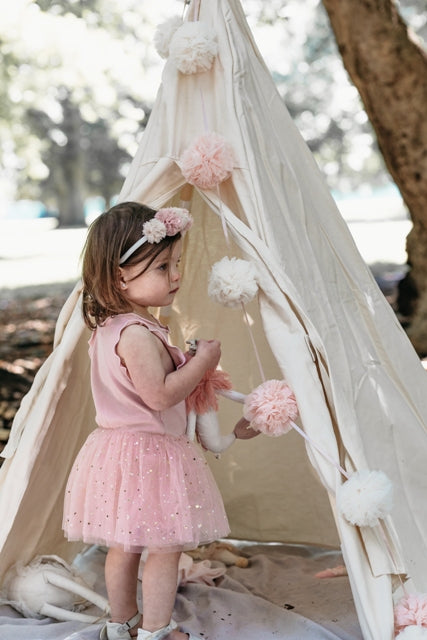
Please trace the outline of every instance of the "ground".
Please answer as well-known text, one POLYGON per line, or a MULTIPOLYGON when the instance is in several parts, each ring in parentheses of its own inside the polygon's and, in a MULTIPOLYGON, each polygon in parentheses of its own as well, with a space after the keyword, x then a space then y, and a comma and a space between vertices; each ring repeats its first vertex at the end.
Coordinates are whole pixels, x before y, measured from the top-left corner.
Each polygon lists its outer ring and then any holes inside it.
POLYGON ((0 451, 7 440, 12 422, 24 394, 29 390, 36 372, 52 351, 54 331, 57 317, 70 291, 70 285, 63 285, 32 287, 16 291, 2 292, 0 322, 0 451))

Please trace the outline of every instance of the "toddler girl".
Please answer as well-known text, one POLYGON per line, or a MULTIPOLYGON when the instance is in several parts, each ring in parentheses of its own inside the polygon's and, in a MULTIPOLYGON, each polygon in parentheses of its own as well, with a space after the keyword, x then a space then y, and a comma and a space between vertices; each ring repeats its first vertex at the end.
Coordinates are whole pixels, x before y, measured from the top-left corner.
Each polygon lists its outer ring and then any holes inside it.
MULTIPOLYGON (((89 341, 92 391, 96 410, 97 428, 89 435, 74 464, 66 489, 63 526, 68 539, 109 546, 105 567, 105 576, 112 617, 101 630, 100 640, 118 640, 136 637, 140 640, 201 640, 179 630, 171 617, 175 600, 180 552, 227 535, 229 528, 221 497, 209 468, 198 447, 186 438, 185 399, 201 380, 207 370, 218 366, 221 344, 215 340, 199 340, 195 354, 190 357, 168 343, 168 330, 151 315, 149 308, 170 305, 179 289, 182 234, 191 226, 191 217, 186 209, 169 208, 156 211, 138 203, 128 202, 117 205, 97 218, 89 230, 83 257, 83 314, 85 322, 93 332, 89 341), (141 551, 149 550, 142 577, 143 620, 137 608, 137 580, 141 551)), ((252 437, 257 433, 247 428, 248 422, 242 418, 233 431, 238 438, 252 437)))

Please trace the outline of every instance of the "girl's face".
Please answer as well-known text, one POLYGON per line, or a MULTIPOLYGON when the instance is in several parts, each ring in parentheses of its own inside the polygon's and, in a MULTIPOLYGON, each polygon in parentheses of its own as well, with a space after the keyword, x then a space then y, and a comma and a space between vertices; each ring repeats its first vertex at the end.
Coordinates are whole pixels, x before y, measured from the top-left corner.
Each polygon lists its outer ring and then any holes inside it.
POLYGON ((179 266, 182 249, 182 240, 180 239, 173 244, 172 249, 168 247, 158 255, 149 267, 144 270, 149 260, 144 260, 137 264, 127 267, 120 267, 120 286, 122 292, 132 305, 135 312, 146 313, 147 307, 163 307, 171 304, 179 288, 180 278, 179 266))

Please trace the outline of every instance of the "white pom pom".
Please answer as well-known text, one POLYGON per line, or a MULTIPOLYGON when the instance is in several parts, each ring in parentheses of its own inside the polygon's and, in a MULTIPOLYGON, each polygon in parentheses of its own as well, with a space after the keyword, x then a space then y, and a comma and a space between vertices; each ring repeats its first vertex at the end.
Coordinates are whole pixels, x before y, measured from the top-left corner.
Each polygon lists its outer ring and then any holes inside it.
POLYGON ((182 19, 178 16, 173 16, 164 22, 158 25, 154 37, 154 44, 159 56, 166 59, 169 55, 169 49, 171 40, 174 34, 182 24, 182 19))
POLYGON ((156 218, 153 218, 144 223, 143 227, 143 231, 144 235, 149 243, 157 243, 161 241, 166 235, 167 231, 165 224, 156 218))
POLYGON ((242 303, 246 303, 253 299, 257 293, 258 287, 255 268, 252 263, 242 259, 225 257, 212 266, 208 287, 208 294, 217 302, 228 307, 236 307, 242 303))
POLYGON ((337 506, 346 520, 352 524, 360 526, 374 526, 378 523, 378 519, 383 518, 391 511, 393 498, 393 489, 392 484, 388 477, 382 471, 377 471, 361 470, 353 474, 340 488, 337 494, 337 506))
POLYGON ((427 640, 427 628, 420 626, 416 625, 412 625, 407 627, 396 636, 396 640, 427 640))
POLYGON ((169 46, 169 54, 170 58, 175 64, 179 71, 185 74, 191 74, 208 71, 212 66, 213 62, 218 50, 216 35, 207 25, 199 21, 194 22, 185 22, 174 34, 169 46))

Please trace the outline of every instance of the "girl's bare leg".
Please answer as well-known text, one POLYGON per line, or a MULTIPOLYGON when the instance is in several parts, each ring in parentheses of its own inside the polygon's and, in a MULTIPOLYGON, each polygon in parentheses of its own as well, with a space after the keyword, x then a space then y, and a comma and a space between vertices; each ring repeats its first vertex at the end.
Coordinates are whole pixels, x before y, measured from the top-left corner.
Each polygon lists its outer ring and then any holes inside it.
POLYGON ((111 611, 111 621, 122 623, 132 618, 138 610, 137 601, 137 587, 138 571, 141 553, 134 553, 126 552, 118 548, 109 548, 105 564, 105 577, 107 590, 111 611))
MULTIPOLYGON (((171 619, 175 601, 177 588, 178 566, 180 556, 180 552, 166 553, 162 553, 150 552, 145 563, 143 573, 142 582, 144 619, 143 628, 148 631, 155 631, 168 625, 171 619)), ((188 635, 177 630, 173 630, 169 635, 169 640, 188 640, 188 635)))

